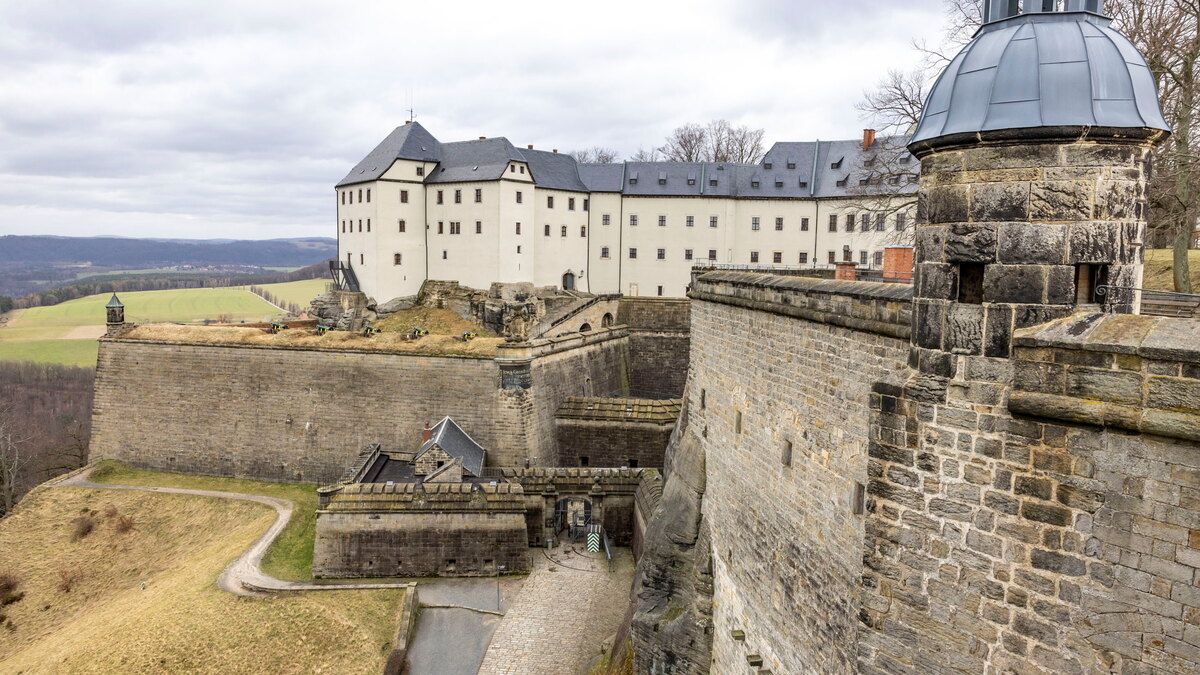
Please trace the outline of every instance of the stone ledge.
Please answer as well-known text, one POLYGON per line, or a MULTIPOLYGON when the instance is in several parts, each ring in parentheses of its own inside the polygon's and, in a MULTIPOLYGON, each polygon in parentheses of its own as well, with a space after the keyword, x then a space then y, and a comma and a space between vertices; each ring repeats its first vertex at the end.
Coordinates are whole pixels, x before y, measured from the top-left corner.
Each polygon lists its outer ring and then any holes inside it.
POLYGON ((1200 319, 1194 319, 1121 314, 1078 313, 1071 316, 1014 332, 1014 347, 1048 348, 1135 355, 1145 358, 1200 364, 1200 319))
POLYGON ((911 310, 913 290, 912 285, 869 282, 857 282, 783 276, 760 273, 722 271, 705 274, 698 278, 689 294, 691 299, 742 307, 907 340, 911 334, 911 310))
POLYGON ((1186 412, 1150 408, 1075 397, 1017 390, 1010 394, 1008 407, 1011 412, 1028 416, 1061 420, 1074 423, 1126 429, 1154 435, 1200 442, 1200 415, 1186 412))

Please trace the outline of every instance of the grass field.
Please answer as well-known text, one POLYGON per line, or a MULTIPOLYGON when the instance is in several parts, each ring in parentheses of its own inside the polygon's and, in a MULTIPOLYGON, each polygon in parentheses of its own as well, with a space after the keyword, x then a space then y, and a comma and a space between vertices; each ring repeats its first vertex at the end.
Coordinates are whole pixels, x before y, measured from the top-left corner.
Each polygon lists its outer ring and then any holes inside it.
POLYGON ((0 608, 7 629, 0 630, 0 672, 25 673, 119 672, 124 673, 200 672, 205 673, 380 673, 395 632, 395 618, 403 591, 328 591, 255 598, 238 597, 218 589, 215 582, 222 569, 270 525, 275 511, 260 504, 182 495, 78 488, 50 488, 32 493, 0 527, 0 577, 15 581, 18 600, 0 608), (77 541, 73 536, 78 518, 93 518, 93 532, 77 541), (123 532, 122 518, 131 519, 132 529, 123 532))
MULTIPOLYGON (((104 307, 111 295, 105 294, 85 297, 51 306, 20 310, 10 313, 8 323, 0 328, 0 360, 12 359, 64 363, 75 365, 91 365, 95 363, 96 344, 94 338, 102 333, 106 318, 104 307)), ((227 315, 234 321, 256 322, 278 314, 277 310, 260 298, 244 290, 234 288, 188 289, 134 292, 119 294, 126 307, 126 320, 135 323, 164 322, 195 322, 227 315)))
MULTIPOLYGON (((260 287, 274 295, 282 301, 285 306, 288 302, 300 305, 302 309, 307 307, 309 302, 314 298, 324 293, 331 282, 326 278, 290 282, 260 285, 260 287)), ((248 286, 242 286, 237 288, 248 288, 248 286)))
MULTIPOLYGON (((1143 287, 1157 290, 1174 291, 1173 270, 1173 251, 1169 249, 1146 249, 1145 256, 1143 287)), ((1189 269, 1194 293, 1200 293, 1200 251, 1194 250, 1189 252, 1189 269)))
POLYGON ((291 520, 264 557, 262 570, 280 579, 292 581, 307 581, 312 579, 311 571, 315 533, 316 491, 314 485, 270 482, 158 472, 134 469, 115 461, 104 461, 91 475, 92 481, 103 483, 153 486, 249 493, 291 500, 295 506, 291 520))

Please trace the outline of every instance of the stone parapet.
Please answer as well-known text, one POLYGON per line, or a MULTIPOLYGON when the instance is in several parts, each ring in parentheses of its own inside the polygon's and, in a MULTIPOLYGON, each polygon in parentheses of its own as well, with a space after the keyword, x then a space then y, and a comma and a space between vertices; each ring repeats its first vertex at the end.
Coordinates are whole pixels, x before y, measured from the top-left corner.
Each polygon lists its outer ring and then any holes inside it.
POLYGON ((1015 378, 1008 409, 1019 414, 1106 427, 1115 427, 1168 437, 1200 441, 1200 320, 1128 315, 1082 314, 1018 332, 1014 340, 1015 378))
POLYGON ((487 484, 457 483, 433 483, 421 484, 404 482, 400 483, 360 483, 323 489, 320 512, 334 513, 419 511, 424 512, 524 512, 524 491, 521 485, 508 483, 487 484))
POLYGON ((908 340, 911 333, 911 311, 913 288, 905 284, 839 281, 748 272, 719 271, 705 274, 697 279, 689 295, 692 299, 734 306, 908 340))

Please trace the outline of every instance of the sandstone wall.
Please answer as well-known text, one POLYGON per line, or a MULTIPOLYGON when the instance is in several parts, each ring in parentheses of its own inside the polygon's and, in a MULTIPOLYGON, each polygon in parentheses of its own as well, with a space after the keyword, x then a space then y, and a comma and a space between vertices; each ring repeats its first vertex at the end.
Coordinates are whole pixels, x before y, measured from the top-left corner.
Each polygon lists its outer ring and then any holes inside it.
POLYGON ((643 398, 678 398, 682 395, 689 367, 690 300, 682 299, 668 299, 633 297, 621 297, 616 321, 629 328, 631 348, 631 395, 643 398))
POLYGON ((141 468, 283 481, 334 482, 368 443, 379 442, 386 448, 418 448, 423 424, 450 415, 490 451, 488 461, 525 456, 524 422, 500 405, 497 366, 489 359, 189 345, 103 339, 99 349, 90 457, 117 459, 141 468))
MULTIPOLYGON (((711 534, 713 587, 712 673, 746 672, 748 656, 758 655, 775 673, 852 672, 856 658, 864 517, 851 512, 857 485, 866 481, 870 390, 875 381, 904 368, 907 351, 908 287, 740 273, 711 273, 699 278, 692 293, 691 379, 688 391, 686 433, 697 438, 706 461, 707 485, 704 495, 704 524, 711 534)), ((663 501, 671 491, 674 476, 668 474, 663 501)))

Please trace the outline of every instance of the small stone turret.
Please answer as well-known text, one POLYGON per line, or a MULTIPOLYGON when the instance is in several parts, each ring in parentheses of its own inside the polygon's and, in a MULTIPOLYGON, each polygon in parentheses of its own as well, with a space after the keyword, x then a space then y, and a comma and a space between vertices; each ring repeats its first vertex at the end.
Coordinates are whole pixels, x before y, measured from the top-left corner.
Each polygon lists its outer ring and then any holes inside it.
MULTIPOLYGON (((1007 357, 1014 330, 1071 314, 1078 306, 1100 302, 1109 286, 1132 288, 1140 285, 1146 217, 1146 194, 1151 149, 1169 134, 1147 64, 1127 38, 1111 28, 1099 2, 1068 2, 1068 11, 1054 11, 1055 4, 1026 2, 1025 13, 1018 13, 1015 2, 989 1, 987 10, 991 19, 945 70, 933 88, 909 148, 923 163, 917 215, 913 325, 914 364, 931 375, 954 376, 954 355, 1007 357)), ((1136 312, 1136 293, 1116 290, 1107 296, 1114 311, 1136 312)))
POLYGON ((106 305, 107 323, 107 336, 112 337, 122 332, 125 327, 124 306, 115 293, 106 305))

